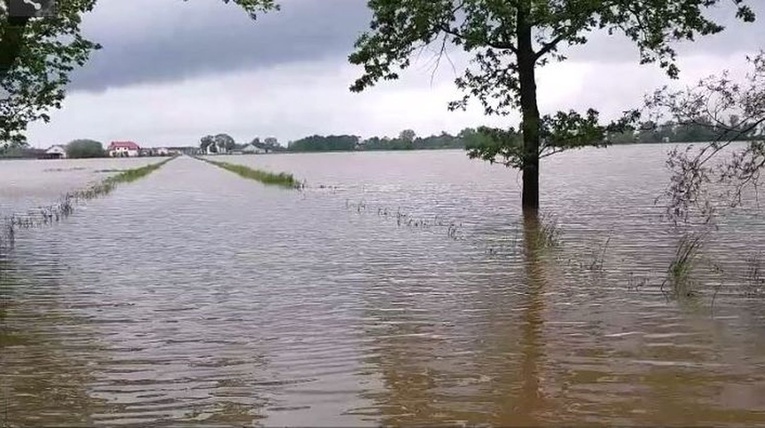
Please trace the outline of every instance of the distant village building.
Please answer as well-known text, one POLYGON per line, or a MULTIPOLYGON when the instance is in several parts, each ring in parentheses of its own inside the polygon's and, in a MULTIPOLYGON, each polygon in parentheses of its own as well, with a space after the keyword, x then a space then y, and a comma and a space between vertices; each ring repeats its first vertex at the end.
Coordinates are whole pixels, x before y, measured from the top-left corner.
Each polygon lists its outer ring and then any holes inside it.
POLYGON ((161 156, 169 156, 170 152, 168 148, 160 147, 155 147, 151 148, 141 148, 139 152, 140 156, 150 157, 161 156))
POLYGON ((67 156, 65 147, 61 145, 53 145, 45 151, 44 158, 49 159, 65 159, 67 156))
POLYGON ((265 153, 267 152, 263 149, 254 145, 255 144, 248 144, 247 146, 243 147, 241 151, 245 154, 258 154, 265 153))
POLYGON ((175 155, 179 155, 183 154, 188 155, 199 155, 204 154, 201 148, 197 147, 189 146, 182 147, 167 147, 169 154, 175 155))
POLYGON ((229 150, 224 147, 215 145, 216 144, 212 144, 207 147, 206 152, 207 155, 218 155, 227 154, 229 150))
POLYGON ((136 157, 140 155, 141 149, 139 145, 134 142, 130 141, 126 141, 118 142, 116 141, 111 143, 107 149, 107 151, 110 157, 136 157))

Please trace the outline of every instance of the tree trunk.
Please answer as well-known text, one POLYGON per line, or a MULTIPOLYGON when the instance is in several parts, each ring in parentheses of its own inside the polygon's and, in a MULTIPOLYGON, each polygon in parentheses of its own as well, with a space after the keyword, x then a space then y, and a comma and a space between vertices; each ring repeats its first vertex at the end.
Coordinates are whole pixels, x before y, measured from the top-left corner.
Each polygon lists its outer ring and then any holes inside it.
POLYGON ((540 115, 537 103, 537 94, 535 78, 535 70, 536 60, 532 42, 532 29, 528 19, 528 2, 526 4, 518 7, 517 20, 517 58, 520 89, 520 98, 522 117, 523 151, 522 167, 523 175, 522 206, 524 212, 537 212, 539 207, 539 152, 540 142, 539 129, 540 115))
POLYGON ((2 82, 10 71, 19 55, 21 51, 23 40, 23 35, 30 18, 28 17, 8 17, 6 23, 0 23, 1 28, 5 31, 0 32, 0 82, 2 82))

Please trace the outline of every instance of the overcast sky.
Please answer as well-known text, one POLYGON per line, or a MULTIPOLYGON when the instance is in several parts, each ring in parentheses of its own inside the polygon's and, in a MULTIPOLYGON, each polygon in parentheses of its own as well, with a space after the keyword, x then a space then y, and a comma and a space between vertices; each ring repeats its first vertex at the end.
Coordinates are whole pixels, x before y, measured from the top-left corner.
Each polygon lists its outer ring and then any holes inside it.
MULTIPOLYGON (((276 136, 282 143, 313 134, 395 135, 406 127, 424 135, 483 125, 517 125, 517 117, 501 118, 485 117, 477 106, 465 112, 447 112, 447 102, 460 96, 453 84, 455 73, 447 62, 434 74, 429 53, 425 52, 400 81, 384 82, 361 94, 350 93, 348 87, 362 71, 346 62, 356 37, 367 28, 371 16, 364 0, 281 0, 282 10, 259 17, 255 23, 235 5, 216 0, 101 0, 94 11, 84 18, 83 30, 87 37, 104 45, 85 67, 75 72, 63 110, 54 112, 50 124, 33 124, 28 135, 31 145, 45 147, 79 138, 91 138, 107 143, 113 140, 133 140, 144 146, 196 145, 202 135, 227 132, 239 142, 248 142, 254 137, 276 136)), ((586 46, 568 50, 569 61, 545 66, 537 76, 542 113, 563 109, 593 107, 610 117, 640 104, 643 94, 669 82, 656 65, 638 65, 638 52, 626 39, 596 34, 586 46)), ((742 70, 746 55, 765 47, 765 2, 756 0, 759 19, 755 24, 738 24, 732 18, 732 9, 714 11, 721 21, 731 23, 725 32, 680 47, 682 80, 674 84, 685 84, 725 69, 742 70)), ((466 58, 457 54, 452 57, 457 67, 464 67, 466 58)))

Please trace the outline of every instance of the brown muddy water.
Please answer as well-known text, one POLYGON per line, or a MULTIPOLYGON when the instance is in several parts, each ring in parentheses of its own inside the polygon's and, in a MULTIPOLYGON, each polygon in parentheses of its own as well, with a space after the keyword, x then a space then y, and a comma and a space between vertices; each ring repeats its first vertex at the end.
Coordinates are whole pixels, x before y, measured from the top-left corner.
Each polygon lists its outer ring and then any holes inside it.
MULTIPOLYGON (((14 249, 1 260, 0 419, 8 426, 75 425, 81 426, 422 425, 765 425, 765 285, 755 265, 765 246, 765 220, 759 210, 744 210, 727 217, 710 237, 694 274, 696 296, 677 301, 659 291, 680 235, 662 221, 653 203, 667 182, 663 163, 668 146, 630 146, 562 154, 544 163, 542 208, 557 217, 560 245, 537 252, 524 252, 524 231, 519 222, 519 178, 516 172, 469 159, 460 151, 231 156, 217 159, 293 174, 309 183, 305 192, 270 187, 187 157, 177 158, 149 176, 89 202, 60 224, 18 232, 14 249)), ((16 198, 16 207, 30 205, 49 183, 79 187, 82 171, 48 173, 21 168, 24 162, 0 163, 0 181, 28 182, 32 199, 16 198)))

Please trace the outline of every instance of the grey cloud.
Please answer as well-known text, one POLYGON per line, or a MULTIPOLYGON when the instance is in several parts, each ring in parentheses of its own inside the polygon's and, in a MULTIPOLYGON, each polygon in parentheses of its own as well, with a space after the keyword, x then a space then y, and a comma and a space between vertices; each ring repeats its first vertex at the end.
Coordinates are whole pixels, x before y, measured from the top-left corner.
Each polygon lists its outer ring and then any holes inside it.
MULTIPOLYGON (((108 88, 140 83, 176 81, 199 76, 244 70, 251 71, 301 61, 309 62, 328 59, 344 62, 359 34, 367 28, 370 17, 365 0, 281 0, 282 11, 263 15, 254 22, 237 6, 218 0, 127 0, 123 2, 101 0, 94 12, 85 19, 84 30, 88 37, 103 44, 104 49, 95 53, 90 62, 73 73, 72 90, 100 91, 108 88)), ((751 1, 760 19, 754 24, 738 24, 731 6, 711 10, 711 16, 728 27, 722 34, 700 38, 698 42, 678 45, 680 55, 705 54, 715 56, 725 56, 737 51, 752 51, 763 47, 762 33, 765 26, 765 1, 751 1)), ((634 44, 622 36, 609 36, 603 32, 593 33, 586 45, 561 49, 571 60, 602 63, 638 62, 638 53, 634 44)))
MULTIPOLYGON (((679 56, 699 55, 724 56, 738 52, 752 52, 765 48, 765 2, 761 0, 748 1, 757 16, 757 20, 753 23, 744 23, 735 17, 736 10, 732 3, 723 3, 714 8, 708 9, 706 15, 718 23, 726 27, 723 32, 713 35, 699 37, 695 42, 684 42, 674 44, 679 56)), ((560 50, 571 59, 578 61, 592 61, 602 63, 637 62, 639 58, 639 51, 633 42, 623 35, 616 33, 610 37, 605 31, 593 32, 586 44, 560 50)))
POLYGON ((261 15, 254 23, 237 5, 225 4, 220 0, 201 0, 160 2, 156 0, 131 0, 129 7, 110 0, 102 0, 95 11, 85 19, 83 30, 88 37, 102 44, 103 49, 94 53, 89 63, 74 73, 71 89, 97 91, 111 87, 150 82, 174 81, 207 74, 264 68, 297 61, 313 61, 333 57, 343 60, 351 52, 355 39, 367 26, 370 16, 365 2, 360 0, 303 0, 281 1, 282 9, 278 12, 261 15))

